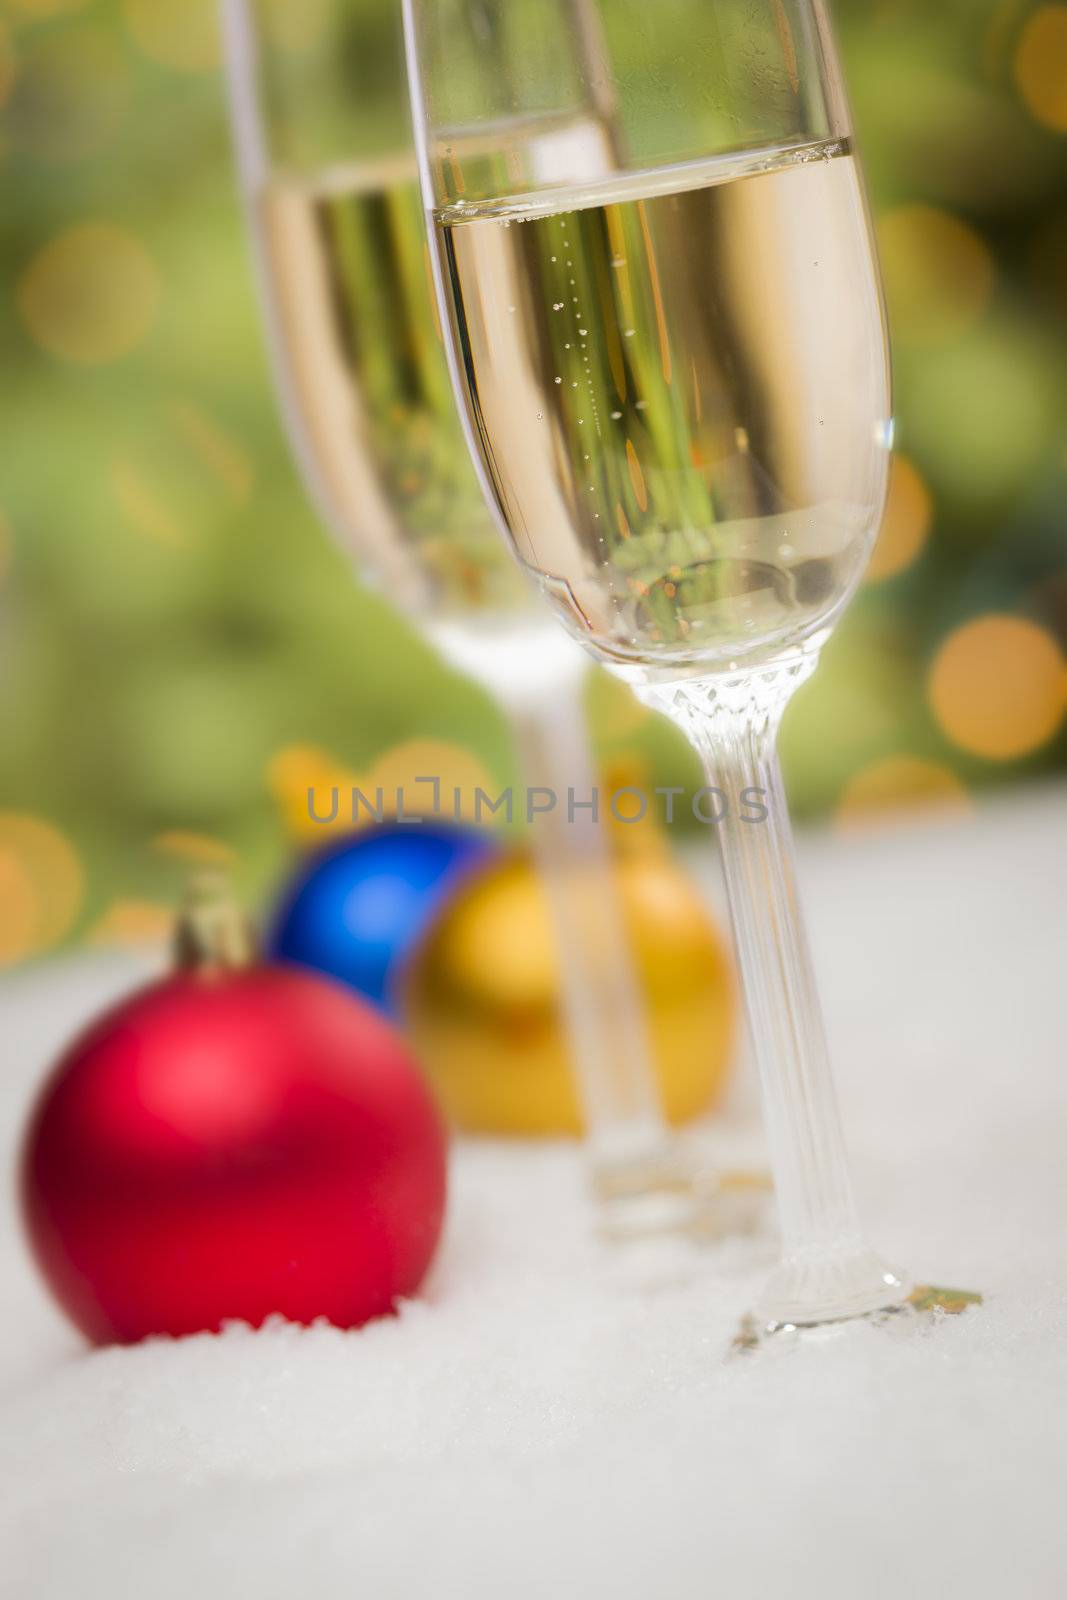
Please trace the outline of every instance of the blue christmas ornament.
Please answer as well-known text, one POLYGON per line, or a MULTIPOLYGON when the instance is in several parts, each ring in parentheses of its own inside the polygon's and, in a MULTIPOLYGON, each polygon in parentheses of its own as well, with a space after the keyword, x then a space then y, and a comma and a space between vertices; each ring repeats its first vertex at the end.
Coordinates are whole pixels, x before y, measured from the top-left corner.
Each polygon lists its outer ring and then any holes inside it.
POLYGON ((341 980, 393 1018, 397 1016, 392 990, 400 968, 439 908, 467 875, 500 852, 491 834, 470 829, 426 823, 419 825, 375 827, 319 854, 305 864, 279 906, 266 946, 270 958, 307 967, 341 980))

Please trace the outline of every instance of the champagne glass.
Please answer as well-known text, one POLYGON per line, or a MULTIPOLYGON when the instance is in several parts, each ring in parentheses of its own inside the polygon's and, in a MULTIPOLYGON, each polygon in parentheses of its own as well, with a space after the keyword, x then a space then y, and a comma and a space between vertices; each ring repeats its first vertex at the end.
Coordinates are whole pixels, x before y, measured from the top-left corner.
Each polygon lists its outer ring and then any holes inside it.
POLYGON ((578 0, 548 29, 540 0, 403 0, 417 144, 454 379, 480 481, 507 539, 570 635, 685 730, 729 806, 720 836, 753 1045, 758 1062, 782 1231, 782 1259, 753 1310, 760 1333, 838 1321, 898 1307, 910 1293, 906 1280, 866 1243, 854 1200, 812 968, 798 904, 790 828, 775 751, 779 719, 859 583, 883 514, 892 428, 886 329, 870 223, 830 26, 819 0, 578 0), (587 137, 590 102, 611 106, 615 136, 607 150, 587 137))
MULTIPOLYGON (((239 170, 257 253, 260 284, 289 432, 320 514, 369 580, 418 624, 452 662, 495 694, 512 721, 529 794, 540 790, 532 836, 559 946, 565 1012, 587 1128, 591 1167, 605 1231, 616 1234, 688 1228, 715 1196, 661 1116, 643 1010, 620 914, 607 837, 587 803, 596 783, 581 703, 587 658, 557 629, 500 541, 470 465, 452 392, 433 292, 409 113, 400 12, 395 0, 338 0, 308 9, 302 0, 224 0, 223 17, 230 98, 239 170)), ((593 95, 586 130, 591 145, 607 149, 605 114, 593 95)))

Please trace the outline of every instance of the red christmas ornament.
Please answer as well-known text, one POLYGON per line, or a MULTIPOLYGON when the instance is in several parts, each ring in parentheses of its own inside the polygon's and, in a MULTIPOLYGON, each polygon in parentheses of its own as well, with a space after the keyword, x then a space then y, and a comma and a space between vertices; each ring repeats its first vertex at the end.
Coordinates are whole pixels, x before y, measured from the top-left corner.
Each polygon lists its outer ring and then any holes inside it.
POLYGON ((303 1324, 321 1317, 348 1328, 383 1314, 418 1288, 436 1249, 445 1202, 445 1136, 436 1107, 405 1047, 378 1014, 334 982, 294 969, 254 966, 239 918, 215 896, 202 895, 179 929, 179 972, 146 988, 96 1022, 64 1055, 42 1093, 28 1131, 23 1159, 23 1207, 35 1256, 57 1300, 88 1338, 99 1343, 216 1330, 229 1318, 258 1324, 275 1312, 303 1324))

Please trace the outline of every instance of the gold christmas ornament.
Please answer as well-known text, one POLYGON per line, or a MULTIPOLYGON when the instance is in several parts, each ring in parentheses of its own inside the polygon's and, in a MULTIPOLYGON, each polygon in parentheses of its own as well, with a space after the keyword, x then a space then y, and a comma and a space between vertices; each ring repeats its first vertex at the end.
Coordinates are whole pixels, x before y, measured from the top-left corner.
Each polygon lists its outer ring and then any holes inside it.
MULTIPOLYGON (((539 1135, 578 1134, 583 1123, 561 1015, 559 971, 545 898, 529 856, 515 851, 465 885, 439 916, 405 973, 401 1001, 409 1036, 452 1121, 463 1130, 488 1134, 539 1135)), ((734 1046, 737 1005, 731 960, 701 898, 664 848, 622 854, 615 869, 621 905, 645 999, 652 1046, 665 1113, 673 1123, 684 1122, 711 1107, 723 1089, 734 1046)))

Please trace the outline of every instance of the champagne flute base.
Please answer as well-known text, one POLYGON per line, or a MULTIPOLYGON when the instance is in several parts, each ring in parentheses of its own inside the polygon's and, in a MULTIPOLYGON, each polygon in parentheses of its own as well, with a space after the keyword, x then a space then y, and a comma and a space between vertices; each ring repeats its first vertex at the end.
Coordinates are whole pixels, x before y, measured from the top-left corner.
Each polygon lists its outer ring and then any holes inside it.
POLYGON ((686 1234, 691 1230, 694 1211, 693 1167, 686 1154, 670 1137, 644 1142, 642 1147, 629 1150, 592 1149, 591 1178, 600 1237, 613 1241, 648 1238, 668 1234, 686 1234))
POLYGON ((984 1303, 982 1295, 973 1291, 940 1288, 924 1285, 914 1288, 902 1298, 866 1310, 818 1320, 778 1321, 754 1311, 743 1319, 730 1350, 731 1355, 748 1355, 761 1350, 785 1351, 800 1343, 822 1343, 841 1337, 862 1324, 873 1324, 902 1333, 933 1327, 947 1317, 957 1316, 984 1303))
POLYGON ((593 1156, 591 1171, 598 1230, 604 1239, 619 1241, 677 1235, 701 1246, 766 1232, 773 1190, 768 1174, 752 1171, 720 1171, 710 1165, 698 1149, 671 1135, 666 1142, 636 1155, 593 1156))
POLYGON ((819 1254, 812 1252, 785 1258, 775 1270, 753 1307, 753 1314, 764 1326, 780 1328, 835 1322, 882 1311, 906 1301, 911 1286, 875 1252, 862 1244, 852 1248, 819 1254))

